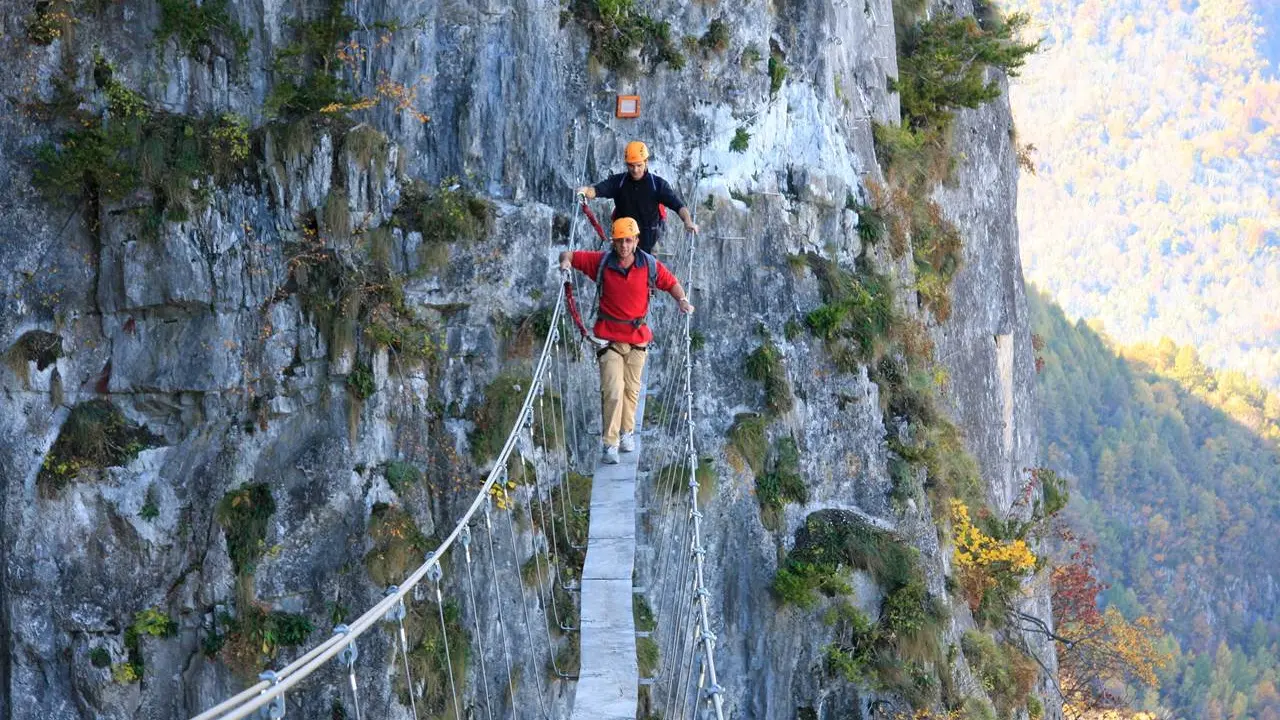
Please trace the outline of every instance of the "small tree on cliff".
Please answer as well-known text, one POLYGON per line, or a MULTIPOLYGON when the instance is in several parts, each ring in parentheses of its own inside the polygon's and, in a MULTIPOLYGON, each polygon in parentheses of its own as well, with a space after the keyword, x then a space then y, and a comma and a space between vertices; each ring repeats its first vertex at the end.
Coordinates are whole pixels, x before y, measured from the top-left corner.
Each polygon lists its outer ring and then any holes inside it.
MULTIPOLYGON (((1024 631, 1041 633, 1055 641, 1059 664, 1058 684, 1067 718, 1079 719, 1101 710, 1122 708, 1126 703, 1125 690, 1139 685, 1155 689, 1159 684, 1156 672, 1169 658, 1157 648, 1163 634, 1154 618, 1144 615, 1130 622, 1115 608, 1099 609, 1098 596, 1108 586, 1098 580, 1092 547, 1081 541, 1070 562, 1054 568, 1051 577, 1051 596, 1053 608, 1053 627, 1036 617, 1015 610, 1014 617, 1024 631)), ((1076 542, 1068 530, 1064 535, 1069 542, 1076 542)))

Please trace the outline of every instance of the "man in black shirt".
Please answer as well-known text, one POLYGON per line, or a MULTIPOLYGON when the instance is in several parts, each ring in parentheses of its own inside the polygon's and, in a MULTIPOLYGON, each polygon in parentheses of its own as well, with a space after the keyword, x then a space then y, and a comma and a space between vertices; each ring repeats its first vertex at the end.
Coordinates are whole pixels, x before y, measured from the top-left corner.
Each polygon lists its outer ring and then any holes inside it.
POLYGON ((699 228, 693 221, 689 210, 665 179, 648 172, 647 165, 649 154, 646 144, 639 141, 631 141, 625 148, 624 157, 627 167, 627 172, 614 175, 599 183, 579 188, 578 193, 588 198, 600 197, 613 199, 615 203, 614 218, 629 217, 637 220, 641 231, 639 249, 652 254, 665 226, 666 208, 677 212, 688 232, 697 233, 699 228))

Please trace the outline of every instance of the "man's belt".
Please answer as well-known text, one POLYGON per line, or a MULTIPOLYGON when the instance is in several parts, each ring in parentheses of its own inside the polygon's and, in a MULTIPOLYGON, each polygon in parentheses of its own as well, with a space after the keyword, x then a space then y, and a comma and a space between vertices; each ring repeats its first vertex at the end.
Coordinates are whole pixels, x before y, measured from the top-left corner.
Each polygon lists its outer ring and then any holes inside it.
POLYGON ((613 322, 623 324, 625 324, 637 329, 646 325, 646 321, 645 317, 642 317, 629 320, 617 318, 607 314, 600 309, 597 314, 599 318, 613 322))
MULTIPOLYGON (((618 349, 618 343, 614 342, 608 342, 605 346, 598 348, 596 354, 598 359, 603 357, 607 352, 612 351, 625 357, 625 354, 618 349)), ((629 345, 629 351, 647 352, 647 345, 629 345)))

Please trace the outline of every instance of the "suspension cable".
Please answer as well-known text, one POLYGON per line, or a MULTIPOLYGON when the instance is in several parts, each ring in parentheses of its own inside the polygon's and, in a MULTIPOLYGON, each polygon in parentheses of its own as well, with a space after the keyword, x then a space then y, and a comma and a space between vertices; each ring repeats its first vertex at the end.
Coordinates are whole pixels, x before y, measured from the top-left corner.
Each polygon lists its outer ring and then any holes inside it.
MULTIPOLYGON (((388 611, 418 585, 428 572, 458 539, 462 529, 487 500, 488 496, 516 445, 520 426, 518 422, 511 430, 490 472, 471 504, 442 543, 430 554, 429 559, 410 574, 394 593, 388 595, 349 625, 346 633, 333 635, 276 673, 274 682, 263 680, 196 716, 193 720, 239 720, 284 694, 354 642, 360 636, 385 616, 388 611)), ((549 332, 533 373, 533 380, 521 406, 520 417, 524 418, 531 412, 534 387, 550 367, 551 334, 549 332)), ((555 304, 551 321, 553 325, 560 319, 564 305, 564 289, 561 285, 555 304)))

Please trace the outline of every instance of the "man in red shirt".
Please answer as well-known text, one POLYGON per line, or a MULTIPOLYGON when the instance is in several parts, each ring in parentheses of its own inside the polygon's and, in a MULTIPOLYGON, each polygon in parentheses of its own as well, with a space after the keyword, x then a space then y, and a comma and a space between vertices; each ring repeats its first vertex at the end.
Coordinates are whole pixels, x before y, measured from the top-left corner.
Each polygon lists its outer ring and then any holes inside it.
POLYGON ((600 283, 597 289, 599 305, 593 333, 609 344, 597 352, 600 374, 603 432, 603 463, 614 464, 619 461, 618 452, 633 452, 636 408, 648 344, 652 339, 652 333, 646 322, 650 296, 650 281, 658 289, 667 292, 677 301, 682 312, 691 313, 694 309, 680 283, 670 271, 652 255, 637 249, 640 238, 640 228, 634 219, 625 216, 612 223, 612 251, 565 251, 559 256, 562 270, 575 269, 600 283))

